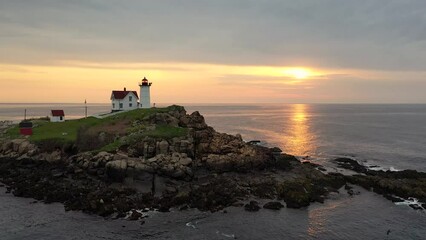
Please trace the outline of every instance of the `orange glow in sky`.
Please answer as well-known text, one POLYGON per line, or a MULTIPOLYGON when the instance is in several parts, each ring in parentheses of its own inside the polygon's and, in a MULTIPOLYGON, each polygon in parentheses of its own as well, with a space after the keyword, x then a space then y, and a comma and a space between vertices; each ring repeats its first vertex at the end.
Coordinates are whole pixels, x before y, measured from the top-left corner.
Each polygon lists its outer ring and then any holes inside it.
MULTIPOLYGON (((304 66, 272 66, 232 65, 169 62, 161 63, 107 63, 69 61, 60 62, 56 65, 36 65, 0 64, 0 79, 1 87, 0 102, 14 102, 37 103, 43 102, 70 103, 75 103, 87 101, 93 103, 109 103, 111 90, 120 90, 124 88, 139 91, 138 83, 144 76, 154 83, 151 92, 153 103, 267 103, 282 102, 286 103, 333 102, 356 102, 360 99, 375 100, 377 90, 387 91, 387 88, 372 88, 386 83, 391 78, 404 79, 408 78, 415 79, 424 77, 423 72, 395 72, 351 69, 323 69, 304 66), (359 86, 364 87, 356 90, 359 86)), ((393 91, 383 93, 376 98, 391 101, 395 98, 393 91)))
POLYGON ((268 66, 239 66, 204 64, 178 63, 116 63, 102 64, 82 62, 69 62, 56 66, 16 65, 0 65, 1 80, 3 85, 0 102, 80 102, 86 99, 93 103, 108 103, 111 90, 119 90, 125 88, 138 91, 138 83, 144 76, 153 82, 152 95, 155 102, 164 103, 230 102, 265 101, 271 97, 282 98, 283 95, 292 94, 290 90, 280 92, 266 86, 272 85, 287 86, 293 88, 304 88, 303 81, 313 77, 319 77, 319 73, 306 68, 299 68, 268 66), (19 95, 15 90, 19 88, 19 95))

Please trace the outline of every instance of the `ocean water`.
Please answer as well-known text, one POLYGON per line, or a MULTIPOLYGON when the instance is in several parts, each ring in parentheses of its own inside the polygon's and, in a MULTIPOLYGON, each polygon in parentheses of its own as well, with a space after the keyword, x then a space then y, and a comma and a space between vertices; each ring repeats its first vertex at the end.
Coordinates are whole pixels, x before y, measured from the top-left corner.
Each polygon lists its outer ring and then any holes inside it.
POLYGON ((368 165, 377 165, 386 169, 414 169, 426 171, 426 104, 415 105, 401 104, 378 105, 336 104, 264 104, 266 105, 214 106, 187 106, 188 111, 199 110, 206 118, 207 122, 219 131, 236 134, 241 133, 244 139, 249 140, 255 139, 265 141, 268 146, 277 146, 287 153, 302 157, 324 165, 328 165, 330 159, 345 156, 354 158, 368 165))
MULTIPOLYGON (((426 239, 426 212, 414 210, 407 206, 398 206, 376 194, 359 189, 362 193, 351 198, 344 193, 334 196, 323 204, 314 204, 306 209, 284 209, 277 212, 265 210, 255 213, 246 212, 240 208, 229 208, 227 213, 203 213, 196 210, 166 213, 151 212, 145 224, 123 220, 107 220, 97 216, 86 215, 78 212, 64 212, 62 205, 34 203, 31 199, 16 198, 0 189, 0 239, 234 239, 426 239)), ((385 168, 426 170, 426 105, 367 105, 277 104, 213 105, 205 106, 195 105, 186 105, 187 112, 198 111, 206 117, 207 123, 220 131, 235 134, 240 132, 245 140, 261 140, 265 145, 281 147, 285 152, 325 165, 332 165, 329 160, 341 156, 350 156, 371 165, 376 165, 385 168)), ((51 108, 63 108, 68 118, 76 118, 84 115, 84 104, 0 104, 0 120, 21 120, 25 108, 29 117, 47 116, 51 108)), ((89 115, 109 111, 109 104, 93 104, 88 106, 89 115)))

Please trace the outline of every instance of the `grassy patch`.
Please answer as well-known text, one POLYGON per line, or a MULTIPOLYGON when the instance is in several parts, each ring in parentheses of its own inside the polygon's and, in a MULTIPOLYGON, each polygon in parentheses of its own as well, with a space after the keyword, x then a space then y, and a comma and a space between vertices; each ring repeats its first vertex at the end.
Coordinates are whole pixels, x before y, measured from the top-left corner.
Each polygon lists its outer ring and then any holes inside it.
MULTIPOLYGON (((171 106, 164 108, 138 109, 130 111, 122 112, 116 114, 102 119, 92 117, 73 120, 68 120, 64 122, 51 122, 39 119, 32 121, 34 125, 33 130, 33 134, 29 139, 33 142, 43 144, 52 141, 56 143, 72 143, 81 142, 81 140, 93 141, 97 141, 97 137, 101 132, 105 132, 112 136, 122 136, 134 132, 143 131, 138 135, 141 137, 149 136, 149 137, 170 139, 171 138, 185 136, 187 133, 187 129, 178 127, 166 126, 157 126, 155 130, 150 130, 146 131, 143 125, 132 127, 131 123, 137 120, 141 121, 150 115, 157 113, 168 112, 174 110, 180 110, 180 106, 171 106), (93 136, 93 139, 86 137, 86 135, 93 136)), ((6 131, 6 137, 11 138, 17 138, 21 137, 19 133, 19 127, 15 126, 6 131)), ((111 151, 121 146, 121 142, 117 140, 100 148, 101 151, 111 151)))
POLYGON ((123 143, 119 140, 118 140, 114 141, 114 142, 107 145, 99 149, 94 151, 96 153, 98 153, 103 151, 110 152, 114 151, 120 147, 121 147, 123 143))
POLYGON ((19 132, 19 127, 20 126, 16 125, 12 127, 8 129, 7 129, 6 133, 4 135, 5 137, 13 139, 20 138, 21 136, 19 132))
POLYGON ((103 120, 92 117, 83 119, 71 120, 63 122, 59 122, 37 121, 34 123, 33 134, 30 138, 31 141, 37 142, 49 139, 57 139, 62 140, 65 142, 72 142, 76 141, 78 129, 83 126, 90 127, 100 123, 103 120))

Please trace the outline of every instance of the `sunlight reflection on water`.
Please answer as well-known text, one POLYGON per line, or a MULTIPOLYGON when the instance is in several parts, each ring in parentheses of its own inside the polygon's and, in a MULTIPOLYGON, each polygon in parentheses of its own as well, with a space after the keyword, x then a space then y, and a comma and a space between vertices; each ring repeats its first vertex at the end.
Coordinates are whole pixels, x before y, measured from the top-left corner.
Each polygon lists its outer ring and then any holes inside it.
POLYGON ((300 156, 305 156, 311 153, 316 151, 315 141, 315 137, 310 129, 309 106, 305 104, 295 104, 291 106, 291 116, 289 119, 289 123, 285 123, 289 131, 287 136, 282 137, 281 145, 283 145, 285 149, 285 152, 295 155, 300 156))

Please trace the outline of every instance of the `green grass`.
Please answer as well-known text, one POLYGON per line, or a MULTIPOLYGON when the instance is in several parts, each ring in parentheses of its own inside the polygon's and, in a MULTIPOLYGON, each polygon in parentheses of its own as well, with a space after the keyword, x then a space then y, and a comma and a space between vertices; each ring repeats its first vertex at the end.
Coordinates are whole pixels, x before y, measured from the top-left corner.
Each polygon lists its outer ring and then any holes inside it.
POLYGON ((50 139, 58 139, 62 140, 66 142, 72 142, 76 141, 78 129, 83 126, 89 127, 94 126, 100 123, 103 120, 92 117, 83 119, 71 120, 63 122, 46 122, 48 121, 40 122, 36 122, 37 126, 33 128, 33 134, 30 138, 30 140, 36 142, 45 140, 50 139))
POLYGON ((187 135, 188 131, 188 129, 187 128, 175 127, 164 125, 160 126, 157 126, 155 130, 147 131, 143 132, 143 135, 156 138, 163 138, 170 139, 176 137, 181 137, 187 135))
POLYGON ((8 129, 4 135, 5 137, 13 139, 20 138, 21 136, 19 132, 19 126, 17 125, 14 126, 8 129))
POLYGON ((97 150, 96 150, 92 152, 98 153, 103 151, 110 152, 115 150, 122 146, 123 143, 119 140, 118 140, 114 141, 114 142, 107 145, 97 150))
MULTIPOLYGON (((99 119, 92 117, 74 120, 68 120, 64 122, 59 122, 55 123, 47 121, 39 120, 34 120, 33 134, 29 139, 34 142, 38 142, 46 140, 54 139, 65 142, 76 142, 78 130, 82 127, 88 127, 89 129, 92 127, 104 125, 107 127, 122 121, 126 121, 130 122, 136 120, 142 120, 149 115, 160 112, 167 112, 178 106, 172 106, 164 108, 138 109, 117 114, 103 119, 99 119)), ((186 129, 170 127, 168 126, 159 126, 158 128, 152 131, 147 131, 146 136, 170 138, 177 136, 181 136, 186 134, 186 129)), ((6 132, 6 137, 11 138, 17 138, 21 137, 19 133, 19 126, 14 126, 6 132)), ((110 144, 110 148, 115 146, 110 144)), ((128 130, 132 131, 130 126, 128 130)))

